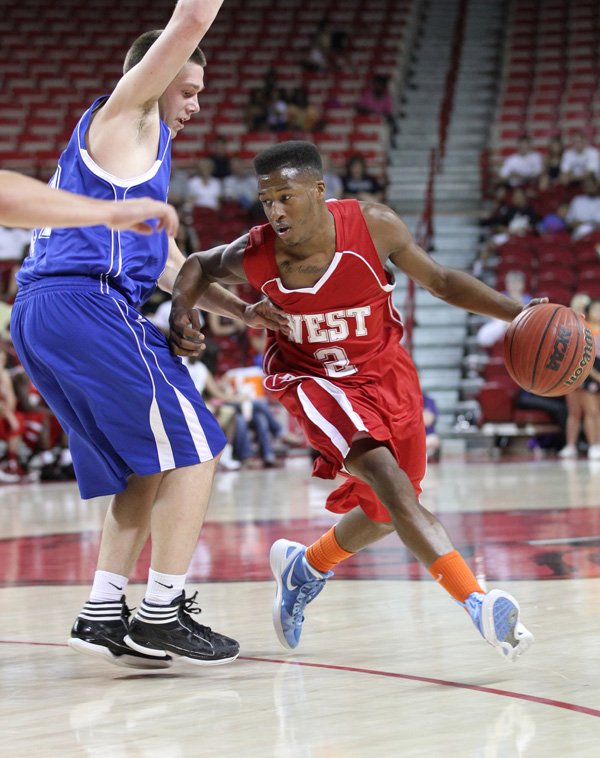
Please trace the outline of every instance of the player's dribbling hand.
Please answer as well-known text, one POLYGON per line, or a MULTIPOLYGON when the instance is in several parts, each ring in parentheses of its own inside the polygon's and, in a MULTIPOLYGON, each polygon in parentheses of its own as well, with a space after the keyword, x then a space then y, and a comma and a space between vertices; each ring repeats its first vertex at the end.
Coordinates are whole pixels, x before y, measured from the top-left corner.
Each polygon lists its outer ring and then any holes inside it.
POLYGON ((247 306, 244 313, 244 322, 248 327, 259 328, 266 328, 276 331, 280 331, 286 336, 290 334, 289 321, 287 314, 276 306, 268 299, 264 299, 256 303, 247 306))
POLYGON ((540 298, 534 298, 527 303, 523 306, 522 311, 540 304, 545 304, 549 302, 549 297, 542 297, 540 298))
POLYGON ((133 231, 145 235, 164 230, 171 237, 176 237, 179 225, 179 220, 176 210, 169 204, 147 198, 140 198, 113 203, 110 218, 106 224, 109 228, 119 231, 133 231), (154 228, 148 219, 155 219, 157 223, 154 228))
POLYGON ((200 356, 206 347, 205 342, 205 338, 201 330, 201 318, 199 310, 195 308, 177 311, 173 307, 170 317, 170 326, 169 341, 171 349, 174 355, 189 356, 200 356))

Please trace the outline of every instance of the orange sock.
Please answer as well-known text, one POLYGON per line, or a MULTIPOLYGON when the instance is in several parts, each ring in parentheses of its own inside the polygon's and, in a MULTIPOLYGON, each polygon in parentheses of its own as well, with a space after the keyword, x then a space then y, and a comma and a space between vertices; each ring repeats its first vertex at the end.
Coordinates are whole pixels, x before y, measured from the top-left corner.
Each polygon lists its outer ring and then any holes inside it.
POLYGON ((341 548, 335 536, 334 527, 333 527, 322 536, 306 550, 305 556, 308 563, 319 571, 323 573, 327 572, 340 562, 355 554, 341 548))
POLYGON ((457 550, 451 552, 440 557, 429 567, 429 571, 436 581, 455 599, 463 603, 472 592, 484 593, 473 573, 457 550))

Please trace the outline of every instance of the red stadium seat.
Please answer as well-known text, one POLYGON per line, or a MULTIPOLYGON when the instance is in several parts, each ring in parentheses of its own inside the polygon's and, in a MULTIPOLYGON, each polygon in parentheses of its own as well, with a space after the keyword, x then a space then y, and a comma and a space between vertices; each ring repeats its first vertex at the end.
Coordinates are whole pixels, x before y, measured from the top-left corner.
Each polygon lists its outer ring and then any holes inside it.
POLYGON ((513 387, 508 383, 495 381, 491 382, 486 382, 479 392, 478 396, 478 400, 480 404, 483 422, 508 422, 512 421, 513 415, 514 402, 518 389, 517 385, 513 383, 513 387))

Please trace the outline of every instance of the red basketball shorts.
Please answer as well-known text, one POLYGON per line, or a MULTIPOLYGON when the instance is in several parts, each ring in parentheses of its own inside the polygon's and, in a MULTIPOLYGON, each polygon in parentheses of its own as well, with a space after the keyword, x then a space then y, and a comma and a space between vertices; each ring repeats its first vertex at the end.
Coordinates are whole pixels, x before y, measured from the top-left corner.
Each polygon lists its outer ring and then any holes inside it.
MULTIPOLYGON (((300 424, 309 443, 321 455, 314 463, 313 475, 332 480, 341 471, 353 440, 358 435, 365 435, 387 443, 399 465, 409 478, 418 498, 426 467, 425 433, 422 418, 422 396, 416 371, 405 365, 396 370, 396 365, 376 383, 372 382, 356 387, 344 387, 320 377, 298 377, 282 391, 276 393, 279 400, 300 424)), ((391 522, 389 513, 370 487, 360 479, 344 474, 347 480, 327 498, 326 508, 336 513, 344 513, 359 505, 368 517, 377 522, 391 522)))

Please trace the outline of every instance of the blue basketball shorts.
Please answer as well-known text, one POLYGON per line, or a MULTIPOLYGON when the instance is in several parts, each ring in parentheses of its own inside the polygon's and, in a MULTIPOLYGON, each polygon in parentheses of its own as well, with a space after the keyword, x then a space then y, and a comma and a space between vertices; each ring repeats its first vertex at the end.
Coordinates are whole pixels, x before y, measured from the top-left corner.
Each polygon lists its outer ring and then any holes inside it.
POLYGON ((86 499, 118 492, 126 488, 131 473, 142 476, 209 461, 223 449, 226 439, 215 418, 206 407, 181 359, 172 355, 165 336, 118 293, 89 277, 49 277, 18 292, 11 316, 11 335, 18 355, 27 373, 52 410, 67 433, 76 476, 82 498, 86 499))

